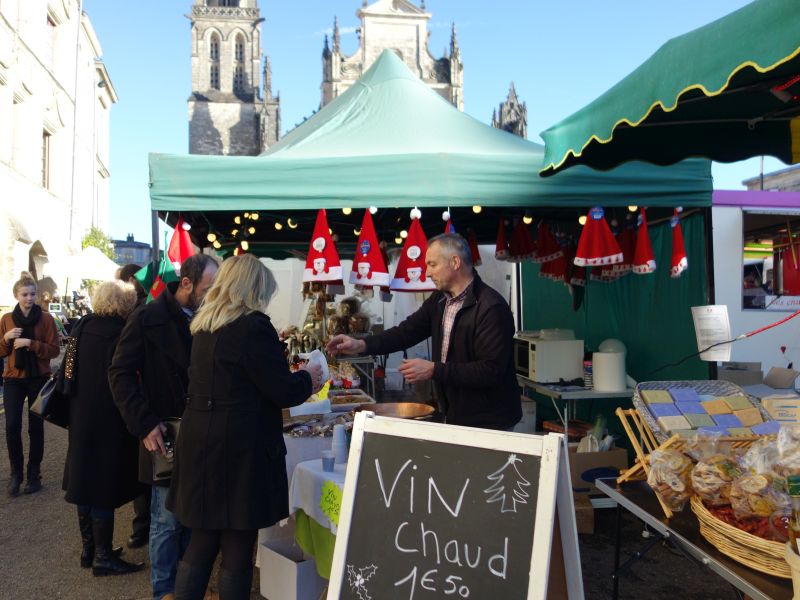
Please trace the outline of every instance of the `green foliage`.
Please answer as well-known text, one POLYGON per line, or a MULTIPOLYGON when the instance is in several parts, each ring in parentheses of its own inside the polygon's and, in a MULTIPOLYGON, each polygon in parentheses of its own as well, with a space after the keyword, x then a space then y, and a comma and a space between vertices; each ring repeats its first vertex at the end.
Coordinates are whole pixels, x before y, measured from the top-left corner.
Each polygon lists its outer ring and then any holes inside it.
POLYGON ((83 237, 81 241, 81 245, 82 249, 92 246, 99 249, 108 257, 113 260, 115 260, 115 254, 113 240, 104 232, 100 229, 94 226, 92 226, 83 237))

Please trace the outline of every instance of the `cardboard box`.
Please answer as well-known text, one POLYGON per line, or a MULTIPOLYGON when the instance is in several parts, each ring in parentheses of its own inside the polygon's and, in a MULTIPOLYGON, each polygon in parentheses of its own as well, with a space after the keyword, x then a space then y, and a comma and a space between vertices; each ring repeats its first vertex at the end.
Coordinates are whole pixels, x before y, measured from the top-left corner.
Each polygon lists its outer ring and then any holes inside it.
POLYGON ((315 561, 306 555, 302 551, 291 538, 266 539, 260 546, 260 595, 270 600, 318 600, 328 582, 317 574, 315 561))
POLYGON ((765 398, 761 401, 763 406, 771 416, 773 420, 781 422, 800 422, 800 398, 765 398))
POLYGON ((723 380, 732 382, 740 386, 745 386, 761 384, 763 381, 763 374, 760 362, 723 362, 718 369, 717 374, 718 380, 723 380))
POLYGON ((594 534, 594 509, 588 494, 581 494, 576 497, 574 501, 576 517, 577 532, 580 534, 594 534))
POLYGON ((628 461, 627 450, 619 447, 606 452, 576 453, 576 447, 570 446, 568 456, 573 494, 576 499, 581 495, 602 494, 594 485, 594 481, 599 478, 617 477, 621 471, 628 467, 628 461))

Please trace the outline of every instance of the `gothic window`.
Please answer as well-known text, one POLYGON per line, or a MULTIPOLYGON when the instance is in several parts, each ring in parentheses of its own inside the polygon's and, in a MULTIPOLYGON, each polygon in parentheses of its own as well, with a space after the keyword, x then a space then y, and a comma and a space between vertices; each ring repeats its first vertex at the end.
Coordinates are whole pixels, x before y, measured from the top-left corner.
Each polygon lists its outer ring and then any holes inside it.
POLYGON ((219 55, 220 41, 218 35, 215 33, 211 36, 210 45, 209 56, 211 61, 219 61, 219 55))
POLYGON ((51 147, 50 142, 51 134, 47 131, 43 129, 41 152, 42 163, 41 184, 44 188, 49 189, 50 185, 50 157, 51 147))
POLYGON ((244 68, 240 65, 236 65, 234 72, 234 91, 239 92, 244 90, 244 68))
POLYGON ((235 60, 238 62, 244 62, 244 39, 242 35, 238 35, 236 39, 235 48, 235 60))
POLYGON ((212 64, 210 68, 210 85, 211 89, 220 90, 220 73, 218 64, 212 64))

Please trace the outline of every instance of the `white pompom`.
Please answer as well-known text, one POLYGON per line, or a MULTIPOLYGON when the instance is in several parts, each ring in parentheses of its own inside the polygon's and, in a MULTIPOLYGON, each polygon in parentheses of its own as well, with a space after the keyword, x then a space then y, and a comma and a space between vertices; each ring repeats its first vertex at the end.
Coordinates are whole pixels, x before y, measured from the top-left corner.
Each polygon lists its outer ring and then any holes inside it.
POLYGON ((451 216, 449 211, 445 210, 442 214, 442 220, 446 222, 450 220, 451 216))
POLYGON ((677 212, 679 213, 683 212, 683 207, 680 206, 676 208, 677 212))
POLYGON ((370 206, 369 209, 370 214, 375 215, 378 209, 378 208, 374 206, 370 206))
POLYGON ((415 207, 415 208, 411 210, 410 214, 410 218, 413 220, 422 218, 421 217, 421 210, 415 207))
POLYGON ((185 222, 182 223, 182 227, 185 231, 189 231, 191 229, 191 225, 189 223, 185 222))

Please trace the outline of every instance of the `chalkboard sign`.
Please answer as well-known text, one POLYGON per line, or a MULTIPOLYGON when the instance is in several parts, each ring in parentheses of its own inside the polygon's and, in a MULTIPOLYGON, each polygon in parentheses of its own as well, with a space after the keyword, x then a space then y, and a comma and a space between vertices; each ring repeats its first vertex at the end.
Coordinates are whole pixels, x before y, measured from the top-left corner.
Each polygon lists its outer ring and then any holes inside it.
MULTIPOLYGON (((427 598, 521 598, 546 598, 556 504, 559 476, 564 477, 568 504, 559 507, 559 514, 569 517, 566 529, 562 522, 561 535, 570 541, 564 542, 566 571, 580 580, 580 564, 562 435, 535 436, 378 417, 370 413, 358 413, 355 424, 336 541, 328 598, 354 600, 423 600, 427 598)), ((582 584, 568 584, 570 598, 582 598, 582 584)))

